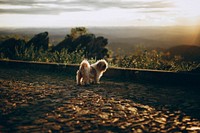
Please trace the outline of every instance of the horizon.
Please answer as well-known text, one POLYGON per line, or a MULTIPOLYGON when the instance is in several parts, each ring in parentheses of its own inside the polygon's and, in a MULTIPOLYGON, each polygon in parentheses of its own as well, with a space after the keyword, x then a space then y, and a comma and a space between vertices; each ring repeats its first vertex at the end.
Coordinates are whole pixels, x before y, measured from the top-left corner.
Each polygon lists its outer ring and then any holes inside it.
POLYGON ((132 29, 136 28, 141 29, 147 29, 162 28, 174 28, 172 29, 179 28, 188 28, 193 29, 200 30, 200 24, 198 25, 172 25, 162 26, 156 25, 158 26, 64 26, 46 27, 40 26, 42 27, 33 27, 35 26, 31 27, 27 26, 28 27, 11 27, 13 26, 5 27, 1 27, 0 25, 0 29, 9 29, 7 30, 11 29, 10 30, 14 29, 18 30, 16 29, 62 29, 67 28, 67 29, 79 27, 84 27, 88 29, 88 30, 91 29, 99 28, 100 29, 104 29, 109 28, 107 29, 111 28, 110 29, 114 28, 112 29, 117 28, 115 29, 120 28, 124 28, 124 29, 128 28, 131 29, 132 27, 132 29))
POLYGON ((164 1, 158 0, 122 0, 124 1, 116 0, 117 1, 107 0, 102 1, 98 0, 88 0, 84 1, 78 0, 65 0, 61 1, 55 0, 51 0, 47 2, 42 0, 32 0, 28 1, 24 0, 17 0, 13 1, 5 0, 0 2, 0 27, 9 28, 43 28, 76 27, 140 27, 177 26, 200 26, 200 9, 198 6, 200 3, 198 0, 189 1, 185 0, 168 0, 164 1))
MULTIPOLYGON (((171 46, 180 45, 196 45, 200 46, 200 42, 199 38, 200 34, 200 26, 196 27, 192 26, 138 26, 129 26, 107 27, 103 26, 105 27, 85 27, 87 30, 89 34, 94 34, 97 36, 103 36, 109 39, 110 43, 110 44, 115 45, 117 44, 136 45, 140 44, 145 46, 146 45, 152 47, 162 47, 162 48, 171 46)), ((44 32, 48 32, 53 45, 58 44, 59 40, 61 41, 66 35, 66 34, 70 34, 70 29, 75 27, 40 27, 42 28, 36 27, 12 28, 1 28, 0 26, 0 32, 3 34, 15 34, 31 36, 44 32)))

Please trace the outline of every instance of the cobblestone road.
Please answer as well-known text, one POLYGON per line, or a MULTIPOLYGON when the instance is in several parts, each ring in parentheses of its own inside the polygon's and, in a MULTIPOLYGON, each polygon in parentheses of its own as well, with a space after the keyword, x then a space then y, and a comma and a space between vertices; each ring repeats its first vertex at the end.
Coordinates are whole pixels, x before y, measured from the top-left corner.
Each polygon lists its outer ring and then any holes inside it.
POLYGON ((199 91, 195 90, 195 87, 182 87, 155 85, 123 82, 117 82, 109 81, 104 79, 100 85, 93 85, 86 87, 76 86, 74 78, 70 77, 66 78, 66 74, 35 71, 31 70, 25 70, 0 68, 0 132, 82 132, 200 132, 200 102, 199 91))

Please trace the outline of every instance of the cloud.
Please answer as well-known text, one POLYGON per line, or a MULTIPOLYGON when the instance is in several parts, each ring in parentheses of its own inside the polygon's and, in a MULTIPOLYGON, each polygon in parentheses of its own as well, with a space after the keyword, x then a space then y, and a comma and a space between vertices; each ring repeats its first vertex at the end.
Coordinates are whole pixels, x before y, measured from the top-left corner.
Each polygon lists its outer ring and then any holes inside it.
POLYGON ((149 1, 143 1, 139 0, 135 1, 119 0, 72 0, 50 0, 48 1, 42 0, 0 0, 0 14, 58 14, 64 12, 69 12, 86 11, 90 11, 99 10, 103 9, 110 8, 131 9, 146 9, 147 12, 150 9, 158 9, 168 8, 172 6, 172 4, 168 2, 159 0, 149 1), (25 6, 30 7, 25 9, 23 8, 14 8, 14 6, 25 6))
POLYGON ((13 1, 7 0, 0 0, 0 14, 58 14, 62 12, 70 12, 83 11, 87 11, 89 10, 85 7, 79 7, 75 5, 68 4, 68 2, 56 1, 48 1, 30 0, 29 1, 25 0, 17 0, 13 1), (16 8, 20 6, 25 6, 28 8, 16 8))
POLYGON ((170 11, 164 10, 141 10, 137 12, 142 13, 165 13, 170 11))
POLYGON ((88 7, 86 6, 92 7, 96 9, 101 9, 113 7, 122 8, 132 9, 133 8, 165 8, 170 6, 172 5, 168 2, 160 1, 156 0, 148 2, 143 1, 139 0, 135 1, 130 1, 114 0, 103 0, 105 1, 99 0, 83 0, 85 1, 79 0, 75 0, 70 2, 65 1, 61 2, 62 4, 71 5, 82 5, 86 7, 88 7))

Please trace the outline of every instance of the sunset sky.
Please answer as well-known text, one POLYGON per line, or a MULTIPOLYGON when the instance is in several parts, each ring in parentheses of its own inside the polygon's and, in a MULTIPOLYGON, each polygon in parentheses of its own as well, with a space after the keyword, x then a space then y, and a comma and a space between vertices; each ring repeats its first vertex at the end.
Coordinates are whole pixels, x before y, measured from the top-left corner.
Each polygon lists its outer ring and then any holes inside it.
POLYGON ((81 26, 167 26, 200 25, 200 0, 0 0, 0 27, 58 27, 81 26))

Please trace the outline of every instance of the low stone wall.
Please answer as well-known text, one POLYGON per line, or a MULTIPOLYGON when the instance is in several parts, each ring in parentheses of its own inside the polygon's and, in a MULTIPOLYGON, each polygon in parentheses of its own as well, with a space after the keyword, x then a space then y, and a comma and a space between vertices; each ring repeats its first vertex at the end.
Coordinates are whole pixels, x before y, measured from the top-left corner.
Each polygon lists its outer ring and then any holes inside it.
MULTIPOLYGON (((200 78, 200 74, 191 73, 187 72, 174 72, 158 70, 135 69, 131 68, 125 68, 109 67, 107 71, 104 73, 103 78, 106 78, 112 80, 116 80, 132 82, 154 83, 157 84, 174 84, 181 85, 196 86, 200 86, 199 84, 200 78)), ((62 63, 50 63, 26 61, 6 60, 0 60, 0 67, 13 68, 31 69, 38 70, 42 70, 55 72, 59 72, 66 73, 66 75, 75 77, 77 71, 79 67, 79 65, 69 65, 62 63)))
POLYGON ((122 68, 110 68, 105 75, 106 76, 110 78, 118 78, 122 80, 135 81, 146 82, 162 84, 175 84, 184 85, 199 86, 200 76, 200 74, 196 74, 187 72, 176 72, 157 70, 152 70, 140 69, 122 68))

